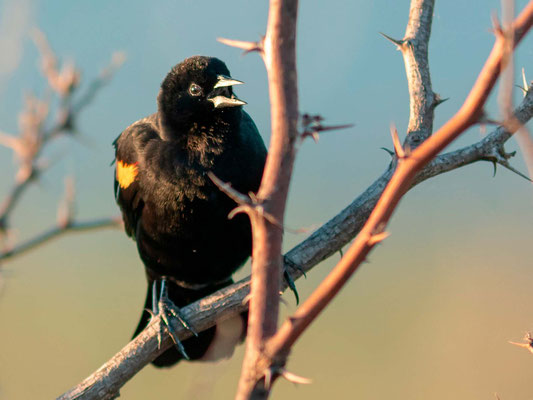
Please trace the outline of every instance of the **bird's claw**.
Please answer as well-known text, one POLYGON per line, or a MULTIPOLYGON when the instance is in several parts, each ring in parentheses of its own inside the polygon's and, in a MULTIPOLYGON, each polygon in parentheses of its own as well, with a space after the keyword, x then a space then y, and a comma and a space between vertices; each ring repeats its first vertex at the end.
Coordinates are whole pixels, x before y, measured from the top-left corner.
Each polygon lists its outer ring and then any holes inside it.
MULTIPOLYGON (((153 295, 154 315, 158 315, 166 326, 169 334, 181 355, 187 360, 190 360, 181 341, 180 341, 170 323, 169 317, 172 316, 179 320, 183 327, 191 332, 193 335, 198 336, 198 334, 180 311, 179 307, 176 306, 168 296, 168 291, 165 278, 161 279, 161 291, 158 299, 156 299, 156 288, 157 282, 154 282, 153 295)), ((161 325, 161 330, 158 335, 158 348, 160 348, 163 334, 163 325, 161 325)))
POLYGON ((295 269, 301 272, 304 277, 306 277, 306 275, 302 268, 291 260, 286 256, 283 256, 283 261, 284 265, 283 268, 283 272, 284 278, 289 288, 293 293, 295 297, 296 303, 298 306, 299 302, 299 295, 294 281, 288 269, 288 267, 295 269))

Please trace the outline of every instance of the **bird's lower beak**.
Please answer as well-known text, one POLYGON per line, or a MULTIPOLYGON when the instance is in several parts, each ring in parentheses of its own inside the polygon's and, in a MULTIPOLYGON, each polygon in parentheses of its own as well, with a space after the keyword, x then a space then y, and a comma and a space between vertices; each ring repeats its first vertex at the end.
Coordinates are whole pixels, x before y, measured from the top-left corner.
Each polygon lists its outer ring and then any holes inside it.
POLYGON ((211 101, 214 105, 215 108, 221 108, 239 106, 247 104, 246 102, 239 99, 233 96, 231 98, 221 95, 219 95, 212 98, 209 98, 208 101, 211 101))
POLYGON ((214 105, 215 108, 220 108, 240 106, 247 104, 247 103, 237 98, 233 94, 229 97, 224 95, 225 94, 229 95, 230 91, 226 89, 227 90, 218 90, 216 89, 229 87, 235 85, 243 84, 244 82, 240 81, 224 75, 217 75, 217 82, 214 86, 212 94, 215 96, 208 98, 208 101, 211 101, 214 105))

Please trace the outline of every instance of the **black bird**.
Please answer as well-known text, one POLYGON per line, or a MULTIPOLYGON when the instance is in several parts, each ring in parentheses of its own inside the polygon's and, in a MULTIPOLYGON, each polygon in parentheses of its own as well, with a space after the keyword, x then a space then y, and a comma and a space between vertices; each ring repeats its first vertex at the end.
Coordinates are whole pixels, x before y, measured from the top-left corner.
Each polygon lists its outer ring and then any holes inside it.
MULTIPOLYGON (((116 153, 115 195, 122 212, 126 233, 136 241, 139 254, 145 266, 148 288, 144 310, 134 336, 141 332, 148 324, 163 290, 178 308, 195 301, 233 282, 231 276, 250 257, 252 248, 251 229, 248 217, 241 214, 230 220, 227 215, 237 205, 215 186, 208 176, 210 172, 242 193, 256 192, 259 188, 267 153, 264 143, 252 119, 242 108, 245 103, 234 95, 232 86, 243 83, 231 78, 227 66, 217 58, 193 56, 174 66, 162 83, 157 100, 158 108, 157 112, 130 125, 114 142, 116 153)), ((228 341, 231 353, 235 344, 242 339, 245 324, 239 317, 200 333, 184 341, 182 351, 173 346, 152 363, 159 367, 172 365, 185 357, 192 359, 211 358, 220 356, 211 344, 228 341)))

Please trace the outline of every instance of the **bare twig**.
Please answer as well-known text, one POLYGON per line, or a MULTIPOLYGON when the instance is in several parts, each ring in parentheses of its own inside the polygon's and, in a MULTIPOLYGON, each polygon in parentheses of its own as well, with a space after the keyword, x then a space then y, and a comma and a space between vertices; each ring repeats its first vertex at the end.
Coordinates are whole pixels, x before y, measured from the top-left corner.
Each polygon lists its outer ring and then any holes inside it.
POLYGON ((0 262, 8 260, 41 246, 54 239, 71 232, 80 232, 105 228, 122 227, 122 219, 119 217, 110 217, 84 221, 78 221, 72 220, 66 225, 59 225, 51 228, 22 243, 19 244, 12 248, 2 252, 0 252, 0 262))
POLYGON ((88 87, 81 97, 72 105, 72 112, 75 114, 79 113, 83 108, 92 103, 96 95, 100 89, 109 83, 117 70, 126 60, 126 54, 123 52, 115 52, 112 56, 109 65, 102 70, 99 76, 94 79, 90 82, 88 87))
MULTIPOLYGON (((56 113, 53 117, 54 123, 47 127, 51 99, 48 95, 42 100, 30 95, 26 96, 25 107, 19 115, 19 135, 9 135, 5 133, 0 133, 0 144, 11 148, 14 152, 18 165, 18 169, 13 186, 0 205, 0 238, 5 235, 9 227, 10 216, 29 185, 40 177, 46 168, 45 163, 40 158, 44 148, 54 139, 64 133, 73 133, 75 129, 75 120, 84 107, 89 104, 99 89, 109 80, 113 73, 124 60, 124 56, 119 53, 114 55, 110 65, 102 73, 100 77, 93 81, 85 92, 81 94, 81 98, 73 105, 73 97, 79 87, 81 74, 71 61, 60 65, 44 34, 36 29, 33 33, 34 41, 41 55, 41 68, 49 86, 49 91, 56 94, 59 101, 56 113)), ((44 240, 38 237, 26 243, 16 247, 17 252, 9 251, 1 256, 20 254, 22 250, 35 245, 65 232, 59 228, 70 224, 73 216, 70 203, 68 207, 62 208, 63 214, 59 215, 59 227, 51 229, 42 235, 44 240)), ((85 223, 81 225, 92 225, 85 223)))
POLYGON ((0 237, 7 230, 8 226, 8 219, 10 214, 16 205, 20 197, 27 187, 39 174, 39 170, 33 168, 30 174, 24 180, 15 183, 11 190, 2 203, 0 207, 0 237))
POLYGON ((79 70, 77 70, 73 62, 66 62, 59 68, 57 58, 51 47, 44 33, 37 29, 34 29, 32 33, 33 40, 41 55, 41 66, 43 73, 46 78, 51 89, 58 94, 62 98, 68 98, 74 90, 78 87, 81 79, 81 75, 79 70))

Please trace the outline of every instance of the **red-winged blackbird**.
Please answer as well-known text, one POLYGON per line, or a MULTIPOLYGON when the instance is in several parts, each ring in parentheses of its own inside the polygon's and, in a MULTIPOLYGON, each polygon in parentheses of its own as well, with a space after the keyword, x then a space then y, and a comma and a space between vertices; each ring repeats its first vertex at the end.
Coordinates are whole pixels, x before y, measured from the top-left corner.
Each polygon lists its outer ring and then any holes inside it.
MULTIPOLYGON (((157 305, 163 280, 168 290, 168 298, 178 307, 182 307, 232 283, 231 275, 250 257, 252 244, 250 223, 246 215, 238 215, 230 220, 227 214, 237 205, 217 188, 207 175, 209 171, 241 193, 257 192, 260 184, 267 152, 263 141, 252 119, 241 107, 245 103, 234 96, 232 86, 243 82, 232 79, 226 65, 219 59, 194 55, 175 66, 164 79, 157 99, 159 111, 136 122, 123 131, 114 143, 116 156, 115 195, 122 212, 126 233, 136 240, 138 250, 146 270, 148 289, 144 311, 134 336, 146 327, 151 318, 150 311, 157 305)), ((207 330, 183 342, 185 353, 190 359, 217 356, 210 343, 219 343, 221 338, 230 343, 231 351, 243 334, 243 324, 240 317, 207 330)), ((153 362, 157 366, 171 366, 185 356, 173 346, 153 362)))

